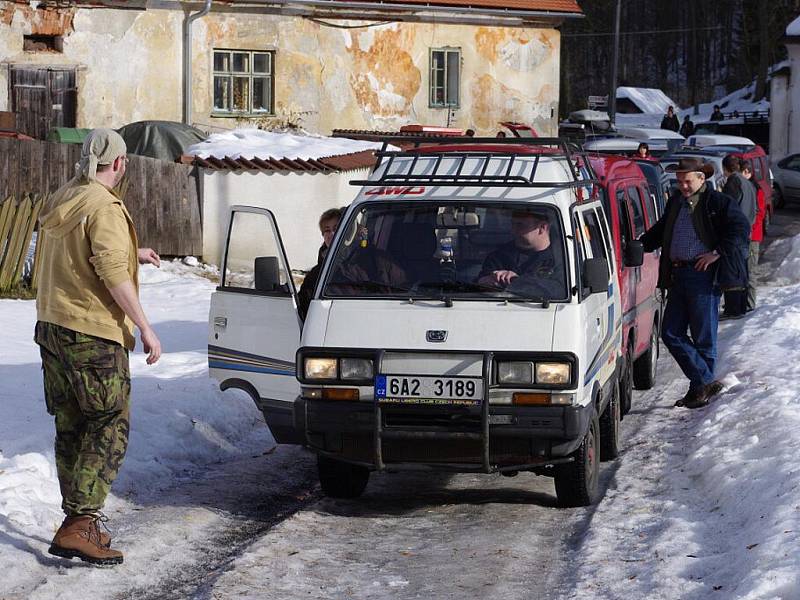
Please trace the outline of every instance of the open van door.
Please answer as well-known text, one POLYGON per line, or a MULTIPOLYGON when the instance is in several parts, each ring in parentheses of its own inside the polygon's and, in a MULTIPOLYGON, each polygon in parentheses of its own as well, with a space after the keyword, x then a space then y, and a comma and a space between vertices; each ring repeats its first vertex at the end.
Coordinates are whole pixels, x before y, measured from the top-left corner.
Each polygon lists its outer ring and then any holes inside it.
POLYGON ((262 412, 275 440, 280 443, 302 443, 301 432, 296 430, 293 412, 294 403, 300 392, 300 387, 295 375, 295 355, 299 345, 301 326, 296 306, 296 292, 285 252, 273 214, 268 209, 240 206, 233 206, 224 254, 220 285, 212 296, 209 319, 208 358, 210 376, 220 381, 220 389, 238 388, 248 392, 262 412))

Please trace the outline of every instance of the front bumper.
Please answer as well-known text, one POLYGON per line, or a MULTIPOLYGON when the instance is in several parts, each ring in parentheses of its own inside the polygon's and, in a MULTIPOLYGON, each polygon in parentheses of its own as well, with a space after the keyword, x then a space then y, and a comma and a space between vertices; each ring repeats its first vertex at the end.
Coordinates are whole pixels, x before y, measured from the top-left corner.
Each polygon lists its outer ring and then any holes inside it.
POLYGON ((297 398, 294 410, 296 426, 303 429, 307 446, 314 450, 348 462, 364 465, 377 470, 427 467, 461 471, 478 471, 485 472, 530 469, 565 461, 583 440, 593 414, 593 406, 529 406, 489 405, 488 411, 481 407, 445 407, 382 405, 371 402, 353 402, 307 399, 297 398))

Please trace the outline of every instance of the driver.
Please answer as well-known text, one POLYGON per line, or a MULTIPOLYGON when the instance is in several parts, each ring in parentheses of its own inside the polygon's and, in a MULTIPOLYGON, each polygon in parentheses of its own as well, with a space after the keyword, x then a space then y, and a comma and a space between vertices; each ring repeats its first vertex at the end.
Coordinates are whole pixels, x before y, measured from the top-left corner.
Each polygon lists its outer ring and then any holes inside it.
POLYGON ((527 283, 535 283, 540 292, 544 291, 550 298, 556 298, 564 294, 563 267, 551 245, 550 234, 550 223, 547 214, 530 212, 522 210, 513 210, 511 218, 511 227, 513 240, 501 246, 489 254, 486 258, 478 278, 479 284, 500 288, 506 288, 517 280, 527 283))

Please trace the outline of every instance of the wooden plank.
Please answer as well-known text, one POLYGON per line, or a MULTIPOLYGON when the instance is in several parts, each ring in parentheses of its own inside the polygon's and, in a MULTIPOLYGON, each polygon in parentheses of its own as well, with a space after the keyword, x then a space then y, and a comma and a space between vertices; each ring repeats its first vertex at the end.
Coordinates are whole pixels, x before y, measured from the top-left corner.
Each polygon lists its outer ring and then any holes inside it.
POLYGON ((11 286, 13 275, 22 243, 22 239, 31 213, 31 204, 30 199, 27 195, 16 207, 16 210, 11 227, 10 234, 2 260, 0 263, 0 290, 6 290, 11 286))
MULTIPOLYGON (((4 249, 15 210, 15 201, 13 197, 9 196, 0 204, 0 252, 4 249)), ((2 257, 0 254, 0 260, 2 257)))
POLYGON ((16 267, 11 278, 11 284, 12 286, 21 280, 26 259, 32 236, 39 214, 44 202, 44 197, 40 195, 31 197, 31 211, 22 236, 16 267))

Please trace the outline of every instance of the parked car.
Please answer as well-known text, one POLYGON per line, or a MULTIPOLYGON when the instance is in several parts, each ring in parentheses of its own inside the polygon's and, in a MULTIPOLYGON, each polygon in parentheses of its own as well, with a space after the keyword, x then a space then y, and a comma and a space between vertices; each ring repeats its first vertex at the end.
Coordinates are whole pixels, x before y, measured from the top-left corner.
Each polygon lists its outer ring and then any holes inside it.
POLYGON ((695 134, 686 138, 685 147, 702 148, 709 146, 719 146, 738 147, 739 151, 744 151, 756 145, 751 139, 745 137, 728 135, 713 134, 707 134, 703 135, 695 134))
MULTIPOLYGON (((358 497, 364 490, 372 471, 417 469, 512 473, 526 471, 553 476, 560 505, 587 505, 598 500, 599 460, 615 458, 619 445, 622 312, 617 260, 601 200, 590 193, 595 185, 586 166, 577 167, 566 147, 547 139, 475 140, 447 145, 433 138, 403 139, 424 145, 402 153, 383 150, 369 179, 353 182, 362 187, 342 220, 323 267, 305 322, 298 319, 294 287, 274 216, 266 209, 237 206, 232 211, 220 286, 212 297, 209 321, 209 370, 223 389, 240 388, 253 397, 278 443, 302 443, 317 454, 322 492, 333 497, 358 497), (516 249, 512 233, 533 214, 537 235, 548 234, 553 259, 514 279, 507 287, 478 282, 487 257, 499 248, 516 249)), ((642 262, 642 245, 631 241, 624 258, 630 268, 642 262)))
POLYGON ((727 112, 723 121, 700 122, 696 124, 695 134, 715 134, 739 136, 749 138, 769 152, 769 134, 770 124, 768 111, 736 112, 727 112))
POLYGON ((677 150, 684 144, 685 138, 678 133, 670 130, 655 128, 620 126, 617 129, 620 134, 647 143, 652 154, 658 155, 677 150))
POLYGON ((793 154, 785 157, 773 165, 772 170, 773 175, 774 205, 779 208, 784 207, 787 201, 796 201, 800 200, 800 154, 793 154))
POLYGON ((655 199, 650 193, 649 184, 637 162, 620 157, 604 156, 589 156, 591 165, 602 186, 605 212, 608 217, 616 262, 619 266, 617 273, 621 292, 623 316, 622 349, 624 360, 620 376, 620 396, 623 415, 631 409, 633 389, 651 389, 656 382, 660 324, 663 312, 661 295, 657 287, 659 262, 658 253, 645 254, 642 265, 628 266, 624 259, 628 246, 648 229, 654 225, 659 215, 655 199))

